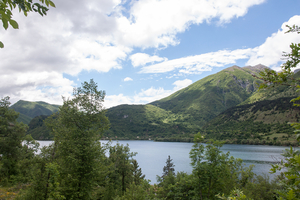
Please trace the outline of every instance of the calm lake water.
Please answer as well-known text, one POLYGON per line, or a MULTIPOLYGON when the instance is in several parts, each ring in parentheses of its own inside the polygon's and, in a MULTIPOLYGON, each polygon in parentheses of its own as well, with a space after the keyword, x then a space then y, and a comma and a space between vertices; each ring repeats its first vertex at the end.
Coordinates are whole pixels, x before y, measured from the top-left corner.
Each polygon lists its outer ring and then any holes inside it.
MULTIPOLYGON (((142 169, 143 174, 145 174, 147 179, 151 180, 151 184, 157 183, 156 179, 156 175, 161 176, 168 156, 169 154, 175 165, 175 171, 183 171, 188 173, 192 173, 192 168, 190 165, 191 161, 189 157, 189 153, 192 147, 193 143, 171 142, 138 141, 131 140, 125 141, 118 141, 118 143, 126 145, 128 142, 131 152, 137 152, 138 154, 134 157, 138 162, 139 165, 142 169)), ((280 155, 287 147, 275 146, 253 145, 244 145, 226 144, 222 147, 222 151, 227 152, 229 151, 231 156, 243 159, 246 166, 253 164, 255 165, 253 172, 257 174, 261 174, 265 173, 271 177, 275 176, 268 173, 271 167, 271 164, 279 160, 283 157, 280 155)), ((43 146, 49 145, 53 141, 38 141, 43 146)), ((112 145, 116 145, 116 141, 112 141, 112 145)), ((102 141, 103 143, 107 143, 109 141, 102 141)), ((300 148, 295 148, 299 150, 300 148)))

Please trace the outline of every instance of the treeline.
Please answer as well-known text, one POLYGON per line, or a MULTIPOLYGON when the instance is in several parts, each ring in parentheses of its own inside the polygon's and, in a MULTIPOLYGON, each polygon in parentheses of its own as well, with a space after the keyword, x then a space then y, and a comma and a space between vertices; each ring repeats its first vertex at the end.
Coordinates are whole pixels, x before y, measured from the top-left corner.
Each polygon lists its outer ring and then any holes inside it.
POLYGON ((280 98, 273 100, 266 100, 250 104, 230 108, 223 112, 217 117, 201 128, 201 132, 206 135, 207 138, 215 139, 224 141, 230 144, 256 144, 264 145, 297 146, 298 144, 295 139, 294 128, 287 123, 288 121, 293 122, 299 122, 299 107, 295 107, 291 102, 291 98, 280 98))
POLYGON ((278 196, 275 191, 284 189, 280 185, 276 183, 277 179, 270 181, 267 175, 260 176, 256 175, 252 172, 253 165, 245 168, 241 159, 234 158, 229 156, 229 152, 224 153, 219 149, 222 147, 223 143, 216 141, 211 141, 205 145, 202 143, 204 138, 201 134, 196 134, 194 140, 194 144, 190 152, 191 163, 193 170, 191 174, 188 174, 184 172, 178 172, 175 175, 175 166, 172 160, 169 156, 163 169, 163 176, 156 176, 159 183, 155 186, 158 199, 208 199, 250 199, 263 200, 274 199, 278 196))
POLYGON ((103 132, 109 128, 109 122, 102 107, 102 103, 104 99, 104 91, 98 91, 96 83, 91 79, 90 83, 84 82, 81 87, 74 89, 73 99, 64 99, 64 103, 55 114, 45 119, 45 124, 54 138, 53 144, 40 149, 39 144, 26 133, 27 126, 16 121, 18 113, 9 108, 9 97, 4 98, 0 102, 0 199, 45 200, 80 199, 84 200, 97 199, 117 200, 172 199, 233 199, 273 199, 277 197, 289 197, 285 199, 294 199, 300 197, 299 182, 299 161, 300 153, 291 149, 284 154, 285 158, 284 165, 274 165, 272 169, 274 173, 286 166, 287 172, 270 182, 267 176, 256 176, 252 171, 252 166, 245 168, 241 159, 230 157, 229 153, 223 153, 220 149, 224 143, 212 140, 203 145, 204 137, 199 133, 195 134, 193 140, 194 144, 190 152, 191 163, 193 170, 191 174, 183 172, 174 173, 175 169, 172 160, 169 156, 163 170, 163 176, 157 176, 158 184, 150 185, 134 157, 135 153, 130 152, 129 146, 117 145, 113 146, 109 143, 105 145, 100 143, 103 132))
MULTIPOLYGON (((98 103, 94 99, 88 101, 82 95, 80 87, 75 94, 75 98, 71 100, 66 100, 59 113, 47 119, 46 123, 54 137, 54 144, 39 149, 39 145, 30 135, 26 135, 26 126, 16 121, 18 114, 14 111, 9 109, 9 98, 1 99, 0 104, 1 127, 0 151, 1 155, 0 164, 0 182, 1 186, 0 193, 0 199, 42 199, 100 199, 129 200, 136 199, 140 200, 149 199, 216 199, 236 193, 243 194, 255 199, 274 199, 275 189, 285 189, 274 182, 269 181, 267 177, 257 176, 252 172, 252 167, 246 168, 242 165, 242 160, 229 157, 229 153, 224 153, 220 150, 222 143, 213 141, 205 146, 201 143, 203 140, 200 134, 195 135, 194 145, 190 152, 191 164, 193 168, 192 175, 182 172, 174 173, 175 169, 172 160, 169 156, 163 170, 163 176, 157 176, 158 184, 150 185, 134 157, 135 153, 130 152, 129 146, 117 144, 113 146, 108 142, 105 146, 99 142, 100 133, 107 127, 108 121, 104 114, 92 108, 98 103)), ((91 90, 95 89, 93 82, 84 86, 91 90)))
POLYGON ((81 199, 113 199, 122 198, 133 199, 131 195, 138 195, 139 199, 148 199, 148 196, 154 195, 153 189, 145 178, 136 160, 134 159, 135 153, 131 153, 129 147, 118 144, 112 147, 110 143, 104 145, 99 142, 104 130, 108 129, 109 122, 102 107, 102 103, 104 98, 104 91, 97 91, 97 86, 91 79, 90 83, 85 82, 81 87, 74 90, 74 97, 72 100, 64 99, 64 104, 60 107, 59 112, 45 120, 45 123, 54 137, 54 141, 52 145, 40 149, 38 144, 30 135, 26 134, 27 126, 22 123, 17 123, 18 113, 9 108, 9 97, 0 100, 0 193, 0 199, 81 199))

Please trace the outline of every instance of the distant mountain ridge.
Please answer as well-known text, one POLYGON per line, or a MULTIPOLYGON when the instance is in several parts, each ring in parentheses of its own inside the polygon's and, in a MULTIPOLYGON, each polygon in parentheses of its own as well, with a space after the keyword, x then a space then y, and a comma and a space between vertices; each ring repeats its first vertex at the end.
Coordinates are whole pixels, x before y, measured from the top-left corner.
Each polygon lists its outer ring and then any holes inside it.
POLYGON ((252 76, 252 73, 257 74, 256 67, 249 67, 243 68, 236 66, 232 66, 212 75, 206 77, 183 89, 163 99, 150 103, 166 110, 171 110, 175 113, 183 113, 192 115, 199 120, 199 126, 202 126, 221 112, 244 101, 252 95, 257 89, 258 84, 260 81, 252 76))
POLYGON ((50 115, 53 113, 57 112, 59 108, 59 105, 49 104, 45 102, 40 101, 36 102, 24 101, 25 100, 20 100, 14 104, 11 107, 10 105, 10 109, 14 109, 15 111, 20 113, 20 115, 18 119, 18 121, 27 124, 31 121, 32 118, 42 115, 50 115))
POLYGON ((293 133, 294 129, 287 122, 299 122, 300 118, 300 108, 293 105, 290 101, 294 97, 282 97, 272 100, 266 100, 258 101, 254 103, 237 106, 227 109, 205 125, 200 131, 208 137, 221 140, 229 140, 235 143, 250 144, 252 143, 259 144, 290 145, 296 141, 293 133))
MULTIPOLYGON (((289 135, 282 133, 283 130, 292 131, 291 127, 284 122, 294 120, 299 120, 299 116, 293 114, 297 109, 292 107, 292 105, 282 106, 281 103, 288 104, 292 97, 298 96, 295 89, 284 86, 258 91, 258 87, 261 81, 253 76, 257 74, 268 67, 262 65, 241 67, 233 66, 206 77, 178 91, 163 99, 144 105, 121 105, 107 109, 106 114, 110 121, 110 129, 104 133, 104 139, 153 139, 163 141, 192 141, 193 134, 200 131, 206 134, 207 138, 215 138, 229 141, 235 143, 250 143, 254 141, 263 140, 282 137, 289 138, 289 135), (274 112, 273 106, 280 108, 280 112, 274 112), (256 109, 259 108, 257 112, 252 111, 256 109), (285 121, 281 124, 279 121, 285 121), (243 130, 246 134, 242 134, 243 130)), ((43 122, 46 116, 58 110, 59 105, 51 105, 44 102, 30 102, 20 101, 11 107, 22 113, 20 117, 28 117, 32 119, 29 125, 31 129, 27 131, 37 139, 52 139, 43 122), (31 116, 36 116, 33 120, 31 116)), ((272 140, 267 140, 268 144, 277 144, 272 140)), ((294 76, 300 76, 299 72, 294 76)))
POLYGON ((257 90, 258 85, 261 81, 253 77, 252 74, 256 74, 267 66, 259 65, 253 67, 249 66, 244 68, 234 66, 225 69, 215 74, 206 77, 194 83, 189 86, 178 91, 167 97, 157 101, 152 102, 146 105, 138 105, 139 109, 133 105, 123 105, 108 109, 107 114, 110 120, 111 124, 110 130, 106 132, 106 137, 118 137, 131 136, 126 139, 140 137, 144 135, 146 140, 149 137, 171 137, 178 135, 181 137, 190 137, 191 134, 196 132, 209 121, 225 110, 241 103, 251 96, 257 90), (122 112, 122 115, 127 117, 120 117, 118 111, 122 112), (151 104, 152 110, 150 115, 149 110, 151 104), (165 133, 161 133, 163 129, 165 133))

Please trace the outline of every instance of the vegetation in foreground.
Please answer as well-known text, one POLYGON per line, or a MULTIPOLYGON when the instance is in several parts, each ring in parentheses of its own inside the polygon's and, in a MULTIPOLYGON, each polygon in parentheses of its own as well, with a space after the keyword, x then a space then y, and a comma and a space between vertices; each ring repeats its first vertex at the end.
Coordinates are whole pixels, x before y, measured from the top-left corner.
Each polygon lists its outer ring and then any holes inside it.
MULTIPOLYGON (((109 144, 102 146, 99 141, 104 130, 108 129, 109 123, 102 106, 105 94, 102 90, 98 92, 96 83, 91 79, 90 83, 84 82, 81 87, 74 90, 74 99, 64 99, 64 104, 56 114, 46 120, 46 124, 54 136, 54 144, 44 148, 37 155, 38 143, 29 135, 25 135, 27 126, 16 121, 18 114, 10 108, 9 96, 0 101, 0 180, 1 187, 0 194, 2 199, 114 199, 242 199, 285 199, 289 200, 300 199, 300 151, 294 151, 292 147, 283 153, 284 159, 279 163, 272 166, 271 173, 285 169, 275 181, 269 181, 267 177, 254 175, 252 171, 252 166, 245 168, 242 164, 242 160, 230 157, 228 153, 224 153, 219 150, 224 143, 212 140, 205 146, 202 144, 204 137, 199 133, 194 136, 194 145, 190 152, 191 164, 193 168, 192 175, 181 172, 174 174, 174 165, 170 157, 166 160, 166 165, 163 169, 163 175, 157 179, 159 184, 151 186, 144 176, 128 146, 119 145, 113 146, 109 144)), ((261 73, 259 78, 264 81, 262 87, 268 87, 278 84, 286 84, 300 88, 299 82, 292 77, 291 68, 296 67, 300 62, 300 44, 291 44, 292 53, 286 55, 288 59, 282 67, 282 72, 276 72, 268 69, 261 73)), ((290 123, 295 128, 296 138, 299 142, 300 136, 300 122, 290 123)), ((290 32, 300 32, 299 26, 292 26, 290 32)), ((292 100, 295 106, 300 106, 297 102, 300 96, 292 100)))
MULTIPOLYGON (((164 167, 162 176, 157 176, 158 184, 150 185, 143 174, 141 169, 134 157, 135 153, 130 152, 129 146, 117 144, 113 146, 109 143, 103 146, 99 141, 104 130, 108 128, 109 122, 102 107, 105 93, 97 90, 97 85, 91 79, 90 83, 85 82, 82 87, 74 90, 74 99, 64 99, 64 104, 56 114, 45 121, 54 136, 54 142, 51 146, 42 148, 38 154, 39 146, 30 136, 25 134, 27 126, 16 121, 18 114, 13 110, 9 108, 9 96, 0 101, 1 130, 0 149, 1 154, 0 167, 1 172, 0 181, 1 187, 0 194, 2 199, 113 199, 117 200, 148 199, 230 199, 230 196, 242 199, 273 199, 280 196, 288 195, 298 197, 300 192, 288 189, 292 183, 288 176, 283 175, 276 180, 270 181, 267 176, 257 176, 252 171, 253 166, 244 167, 241 159, 229 157, 229 153, 223 153, 220 149, 223 143, 218 141, 210 140, 207 145, 203 145, 204 136, 199 133, 195 135, 193 147, 190 152, 191 164, 193 168, 192 174, 181 172, 175 173, 174 165, 169 155, 164 167)), ((284 155, 289 162, 293 155, 296 163, 299 154, 292 149, 284 155)), ((277 171, 282 166, 276 165, 272 170, 277 171)))
POLYGON ((95 83, 91 81, 90 83, 84 83, 82 88, 76 89, 72 100, 65 100, 58 114, 47 120, 47 125, 55 137, 53 145, 43 148, 38 155, 38 144, 29 135, 25 136, 26 126, 16 121, 17 113, 9 108, 9 97, 1 100, 1 157, 0 168, 1 172, 0 181, 1 187, 0 194, 2 199, 129 199, 217 199, 217 195, 230 195, 230 191, 238 189, 243 191, 247 195, 256 199, 273 199, 274 191, 280 187, 275 182, 270 183, 266 177, 255 176, 252 172, 252 167, 248 168, 243 167, 242 160, 229 157, 229 153, 222 153, 220 148, 223 144, 217 141, 212 141, 205 146, 201 143, 204 137, 199 133, 195 136, 193 148, 190 152, 191 164, 193 168, 192 174, 180 172, 174 174, 174 164, 169 156, 161 177, 158 176, 158 184, 152 185, 147 181, 134 157, 135 153, 131 153, 129 147, 118 144, 112 147, 109 143, 101 146, 99 139, 104 129, 108 128, 108 121, 102 108, 102 103, 104 96, 103 91, 98 91, 95 83), (255 198, 263 194, 265 198, 255 198), (271 192, 266 193, 265 188, 271 192))

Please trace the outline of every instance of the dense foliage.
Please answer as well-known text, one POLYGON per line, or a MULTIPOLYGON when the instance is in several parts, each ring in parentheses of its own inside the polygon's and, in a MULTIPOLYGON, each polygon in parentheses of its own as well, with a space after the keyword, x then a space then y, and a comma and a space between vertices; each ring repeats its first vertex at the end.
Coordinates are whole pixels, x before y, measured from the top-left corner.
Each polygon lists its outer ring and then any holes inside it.
POLYGON ((274 182, 269 182, 268 177, 256 176, 252 171, 252 165, 248 168, 243 167, 242 160, 229 157, 229 153, 223 153, 220 149, 222 143, 212 140, 207 144, 202 144, 203 136, 199 133, 195 135, 193 147, 190 152, 191 164, 193 168, 192 174, 181 172, 174 173, 176 167, 169 155, 162 171, 162 176, 158 177, 158 184, 150 185, 142 171, 134 157, 136 153, 130 152, 129 146, 117 144, 112 147, 110 143, 104 144, 99 143, 99 139, 102 135, 103 130, 107 128, 108 122, 101 107, 104 96, 103 92, 97 90, 97 86, 93 81, 83 84, 83 89, 79 88, 75 91, 74 96, 71 100, 65 99, 64 104, 58 113, 45 120, 54 137, 54 143, 48 147, 44 147, 37 155, 38 145, 29 137, 25 138, 25 129, 8 129, 11 121, 16 119, 17 115, 14 111, 8 108, 9 103, 7 98, 1 107, 1 117, 7 121, 0 127, 8 131, 7 137, 13 132, 18 133, 20 138, 14 147, 7 150, 11 153, 18 149, 18 158, 5 157, 5 151, 1 150, 0 170, 10 172, 2 175, 0 182, 0 198, 33 199, 117 199, 127 200, 136 199, 140 200, 149 199, 215 199, 222 198, 235 192, 252 199, 274 199, 274 190, 283 189, 274 182), (15 165, 6 165, 12 161, 15 165))
MULTIPOLYGON (((289 200, 300 199, 300 153, 291 147, 283 153, 284 159, 279 163, 274 165, 270 171, 274 172, 286 169, 271 182, 267 176, 257 176, 252 171, 253 166, 244 167, 241 159, 230 157, 229 152, 223 153, 220 149, 224 143, 212 139, 207 141, 200 133, 194 134, 194 144, 190 152, 191 164, 193 170, 191 174, 180 172, 175 173, 175 165, 169 155, 163 170, 163 175, 157 177, 158 184, 152 185, 147 181, 134 157, 136 153, 130 152, 129 146, 105 144, 100 143, 100 139, 109 126, 109 122, 102 104, 106 93, 98 90, 96 82, 92 80, 88 83, 84 82, 81 87, 74 89, 73 98, 69 99, 64 98, 64 103, 55 114, 50 117, 37 118, 28 125, 34 127, 44 127, 44 120, 54 138, 54 144, 39 150, 38 143, 29 135, 25 135, 27 126, 17 121, 18 113, 9 107, 9 96, 0 100, 0 199, 12 198, 21 199, 122 199, 191 199, 195 200, 218 199, 285 199, 289 200)), ((200 100, 203 96, 192 92, 195 85, 178 92, 152 105, 137 106, 134 112, 140 112, 144 115, 128 115, 128 107, 126 111, 114 112, 112 116, 119 120, 126 119, 124 126, 128 126, 132 131, 135 127, 131 120, 150 123, 143 131, 143 139, 155 137, 154 132, 161 129, 172 138, 173 128, 180 134, 185 134, 185 122, 201 127, 206 122, 216 116, 218 112, 242 102, 255 91, 254 85, 255 81, 249 78, 250 68, 242 70, 233 66, 217 76, 209 76, 201 87, 204 95, 212 97, 215 101, 211 101, 210 114, 203 117, 192 112, 207 112, 201 105, 194 104, 192 99, 200 100), (228 85, 218 85, 222 78, 226 79, 228 85), (184 108, 179 108, 180 101, 188 101, 184 108), (198 122, 193 121, 193 117, 197 117, 198 122), (240 80, 235 75, 239 74, 240 80), (230 89, 226 88, 230 84, 230 89)), ((290 130, 280 119, 273 116, 289 115, 294 121, 291 125, 295 130, 298 142, 300 138, 300 125, 297 107, 289 107, 289 98, 276 98, 271 101, 263 101, 231 108, 224 112, 207 126, 202 129, 206 137, 217 138, 225 140, 234 138, 241 143, 250 143, 249 137, 254 141, 268 140, 267 132, 278 131, 290 140, 290 130), (262 112, 267 119, 267 111, 274 117, 264 121, 259 119, 262 112), (269 120, 274 123, 263 123, 269 120)), ((292 53, 286 54, 287 61, 282 67, 282 71, 278 72, 268 69, 261 73, 259 78, 263 82, 261 89, 285 84, 299 89, 300 79, 294 76, 291 69, 298 66, 300 62, 300 44, 291 44, 292 53)), ((299 96, 291 100, 295 106, 299 106, 299 96)), ((299 26, 292 26, 290 32, 300 32, 299 26)), ((272 137, 272 143, 277 144, 277 139, 284 140, 283 137, 272 137)), ((285 90, 290 96, 294 93, 289 89, 285 90)), ((140 131, 137 127, 136 132, 140 135, 140 131)), ((110 137, 116 136, 114 131, 110 137)), ((123 130, 122 134, 129 130, 123 130)))
MULTIPOLYGON (((300 163, 300 159, 299 152, 294 150, 291 146, 290 150, 288 150, 282 155, 286 158, 282 160, 280 164, 273 165, 272 172, 280 171, 284 168, 283 176, 280 182, 283 187, 278 192, 280 199, 300 199, 300 163)), ((297 88, 298 93, 300 86, 300 77, 294 77, 293 68, 299 67, 300 59, 300 43, 293 43, 290 45, 291 51, 290 53, 285 53, 284 55, 287 61, 282 65, 282 69, 279 73, 273 70, 266 70, 261 72, 259 78, 265 82, 260 86, 261 90, 263 88, 273 87, 277 85, 286 85, 297 88)), ((296 137, 297 141, 300 142, 300 121, 290 123, 295 129, 296 137)), ((296 24, 291 27, 289 26, 289 32, 296 32, 300 35, 300 28, 296 24)), ((294 106, 299 106, 300 95, 290 101, 294 103, 294 106)))
POLYGON ((273 100, 265 100, 250 104, 233 107, 223 112, 203 127, 202 132, 209 138, 213 138, 226 141, 227 143, 248 144, 258 144, 281 145, 293 145, 293 146, 297 145, 293 132, 293 128, 286 122, 298 122, 300 118, 299 111, 299 107, 294 107, 289 101, 293 98, 286 97, 273 100))

